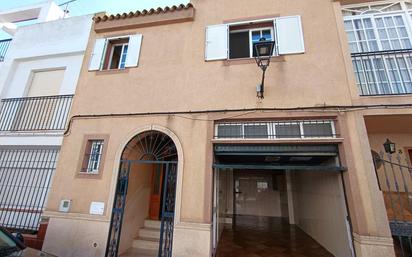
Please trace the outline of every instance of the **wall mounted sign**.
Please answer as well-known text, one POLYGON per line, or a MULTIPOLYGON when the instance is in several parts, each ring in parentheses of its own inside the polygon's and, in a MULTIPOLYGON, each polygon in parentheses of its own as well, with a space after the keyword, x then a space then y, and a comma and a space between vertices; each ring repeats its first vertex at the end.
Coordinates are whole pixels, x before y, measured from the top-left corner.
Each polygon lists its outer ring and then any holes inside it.
POLYGON ((103 202, 91 202, 90 209, 89 213, 93 215, 103 215, 104 213, 104 209, 105 203, 103 202))

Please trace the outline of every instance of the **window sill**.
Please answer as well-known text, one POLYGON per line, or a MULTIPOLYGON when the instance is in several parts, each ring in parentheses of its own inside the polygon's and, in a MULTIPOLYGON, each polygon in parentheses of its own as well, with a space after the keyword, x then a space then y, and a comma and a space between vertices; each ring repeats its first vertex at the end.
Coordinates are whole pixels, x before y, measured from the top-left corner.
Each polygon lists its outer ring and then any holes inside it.
POLYGON ((76 178, 80 178, 93 179, 100 179, 102 175, 102 174, 98 172, 96 173, 89 173, 83 172, 79 172, 76 174, 76 178))
POLYGON ((129 68, 124 68, 126 69, 117 69, 103 70, 95 71, 96 75, 105 75, 112 74, 127 73, 129 72, 129 68))
MULTIPOLYGON (((224 60, 223 62, 224 66, 236 65, 249 64, 256 64, 255 58, 239 58, 237 59, 232 59, 224 60)), ((274 56, 270 58, 271 60, 271 62, 285 62, 285 57, 283 56, 274 56)))

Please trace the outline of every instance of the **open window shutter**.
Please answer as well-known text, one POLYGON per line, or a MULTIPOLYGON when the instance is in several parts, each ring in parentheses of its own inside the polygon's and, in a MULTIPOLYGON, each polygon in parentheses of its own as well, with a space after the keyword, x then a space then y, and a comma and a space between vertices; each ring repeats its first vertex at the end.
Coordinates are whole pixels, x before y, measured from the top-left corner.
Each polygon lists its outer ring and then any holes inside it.
POLYGON ((304 53, 305 51, 303 35, 301 20, 301 16, 288 16, 286 17, 280 17, 275 19, 275 24, 277 41, 278 53, 279 55, 291 54, 304 53))
POLYGON ((214 25, 206 27, 206 38, 205 57, 206 61, 228 59, 228 24, 221 24, 219 25, 214 25))
POLYGON ((129 38, 128 50, 126 58, 126 62, 125 67, 134 67, 138 66, 139 59, 141 46, 142 40, 142 34, 134 34, 136 35, 131 35, 129 38))
POLYGON ((92 71, 96 70, 100 70, 101 66, 102 59, 104 52, 106 44, 107 39, 97 39, 95 43, 94 49, 90 60, 89 66, 89 70, 92 71))

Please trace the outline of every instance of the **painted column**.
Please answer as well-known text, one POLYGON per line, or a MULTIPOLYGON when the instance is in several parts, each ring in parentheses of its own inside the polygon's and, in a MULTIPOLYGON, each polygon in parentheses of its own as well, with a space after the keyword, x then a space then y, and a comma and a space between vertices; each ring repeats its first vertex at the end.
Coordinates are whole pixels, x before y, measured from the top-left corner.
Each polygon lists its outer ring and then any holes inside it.
POLYGON ((294 209, 293 192, 291 175, 291 171, 288 170, 285 172, 286 176, 286 188, 287 192, 288 208, 289 224, 293 225, 296 224, 295 218, 294 209))
POLYGON ((391 234, 382 192, 379 190, 378 183, 375 173, 367 132, 363 116, 360 112, 354 113, 347 113, 339 119, 342 137, 345 139, 341 150, 343 165, 348 166, 348 172, 344 172, 344 178, 349 209, 353 230, 354 245, 357 257, 393 257, 395 256, 391 234))

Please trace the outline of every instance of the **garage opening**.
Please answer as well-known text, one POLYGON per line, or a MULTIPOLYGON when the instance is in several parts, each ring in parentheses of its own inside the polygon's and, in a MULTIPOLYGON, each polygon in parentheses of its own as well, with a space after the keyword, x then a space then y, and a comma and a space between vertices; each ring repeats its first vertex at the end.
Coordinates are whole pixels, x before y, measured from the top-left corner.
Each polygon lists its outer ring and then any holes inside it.
POLYGON ((279 257, 299 256, 304 257, 343 257, 354 256, 343 185, 341 174, 346 169, 340 165, 337 145, 257 145, 245 144, 229 145, 221 144, 215 145, 213 221, 213 248, 214 256, 223 257, 235 256, 242 257, 270 256, 279 257))

